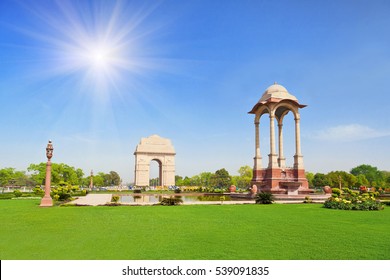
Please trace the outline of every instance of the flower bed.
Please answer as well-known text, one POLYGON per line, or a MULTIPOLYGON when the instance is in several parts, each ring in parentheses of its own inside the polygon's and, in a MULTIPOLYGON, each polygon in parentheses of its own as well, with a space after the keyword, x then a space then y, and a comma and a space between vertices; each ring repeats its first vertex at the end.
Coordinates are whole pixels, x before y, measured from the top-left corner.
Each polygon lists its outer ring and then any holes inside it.
POLYGON ((374 193, 366 193, 360 194, 347 189, 339 194, 334 195, 326 200, 324 204, 324 208, 347 210, 364 210, 368 211, 373 210, 383 210, 384 207, 380 200, 376 198, 374 193))

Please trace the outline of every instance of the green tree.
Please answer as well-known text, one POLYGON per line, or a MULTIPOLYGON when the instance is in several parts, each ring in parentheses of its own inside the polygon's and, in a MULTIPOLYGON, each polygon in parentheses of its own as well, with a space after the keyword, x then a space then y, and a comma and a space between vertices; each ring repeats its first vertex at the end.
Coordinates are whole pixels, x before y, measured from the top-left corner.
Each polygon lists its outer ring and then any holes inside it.
POLYGON ((339 188, 341 184, 342 189, 346 187, 350 188, 354 187, 357 181, 357 177, 352 174, 348 173, 344 171, 333 171, 329 173, 328 172, 327 177, 328 179, 330 184, 329 185, 334 188, 339 188))
POLYGON ((350 173, 356 176, 360 174, 366 175, 365 176, 369 183, 370 187, 380 187, 384 185, 385 184, 385 180, 384 176, 382 172, 377 169, 379 168, 370 165, 364 164, 358 166, 351 169, 350 173))
POLYGON ((183 180, 182 182, 183 186, 190 186, 191 182, 191 180, 187 175, 183 180))
POLYGON ((309 187, 313 187, 314 185, 314 176, 315 176, 314 174, 310 172, 306 172, 306 178, 308 181, 309 187))
POLYGON ((18 171, 14 169, 16 168, 2 168, 4 169, 0 169, 0 187, 4 187, 8 185, 21 186, 28 186, 30 187, 35 185, 36 183, 32 179, 30 175, 26 174, 26 172, 24 171, 18 171))
POLYGON ((93 185, 97 187, 101 187, 106 186, 105 183, 105 176, 106 174, 102 172, 98 172, 97 174, 93 176, 93 185))
POLYGON ((121 182, 121 179, 118 173, 114 171, 110 171, 108 175, 109 175, 109 185, 119 186, 121 182))
POLYGON ((52 168, 56 174, 54 181, 54 182, 63 181, 70 185, 78 185, 82 184, 82 177, 83 173, 82 173, 81 169, 77 169, 77 171, 75 167, 62 163, 58 163, 60 164, 52 164, 52 168))
POLYGON ((78 184, 82 185, 83 184, 83 180, 84 174, 83 170, 79 168, 78 167, 75 171, 76 175, 78 179, 78 184))
POLYGON ((15 169, 13 168, 2 168, 4 169, 0 169, 0 185, 1 187, 5 187, 5 186, 9 185, 10 180, 12 180, 14 176, 14 173, 15 169))
POLYGON ((322 173, 316 173, 314 176, 313 180, 312 182, 315 187, 322 187, 330 185, 330 183, 326 175, 322 173))
POLYGON ((188 177, 187 176, 183 178, 182 176, 175 176, 176 184, 178 186, 190 186, 191 182, 191 179, 188 177))
MULTIPOLYGON (((77 170, 73 167, 63 163, 52 163, 51 168, 51 183, 54 185, 58 185, 60 182, 64 182, 69 185, 78 185, 83 184, 83 173, 81 169, 77 169, 77 170)), ((43 162, 38 164, 30 164, 27 170, 31 173, 31 179, 37 183, 35 184, 43 185, 45 184, 46 170, 46 163, 43 162)))
POLYGON ((231 185, 231 177, 228 172, 225 168, 224 168, 217 170, 213 176, 212 176, 211 180, 214 186, 218 188, 225 188, 231 185))
POLYGON ((253 170, 250 166, 246 165, 239 168, 238 172, 239 174, 239 176, 235 176, 232 178, 235 185, 239 188, 243 189, 247 189, 250 185, 252 178, 253 174, 253 170))
POLYGON ((385 184, 387 188, 388 187, 390 186, 390 171, 382 171, 383 176, 385 180, 385 184))
POLYGON ((211 172, 203 172, 199 174, 201 182, 200 186, 206 187, 210 187, 211 185, 211 179, 213 175, 213 173, 211 172))
POLYGON ((28 168, 26 169, 31 173, 30 177, 31 175, 32 180, 36 182, 36 184, 41 185, 45 185, 46 167, 46 163, 42 163, 44 162, 37 164, 30 164, 28 168))
POLYGON ((149 180, 149 186, 159 186, 161 185, 159 181, 160 181, 160 179, 158 176, 157 178, 153 178, 149 180))
POLYGON ((202 184, 201 178, 200 175, 194 175, 196 176, 192 176, 190 179, 190 185, 193 186, 201 186, 202 184))
POLYGON ((362 186, 367 186, 369 185, 369 181, 367 179, 364 174, 360 174, 356 176, 356 182, 354 186, 355 189, 359 189, 361 185, 362 186))
POLYGON ((27 175, 25 171, 15 171, 13 175, 13 178, 15 182, 15 185, 20 186, 30 186, 30 187, 35 185, 33 180, 31 180, 30 176, 27 175))
POLYGON ((183 177, 178 175, 175 175, 175 185, 178 186, 182 186, 183 184, 182 185, 183 179, 183 177))

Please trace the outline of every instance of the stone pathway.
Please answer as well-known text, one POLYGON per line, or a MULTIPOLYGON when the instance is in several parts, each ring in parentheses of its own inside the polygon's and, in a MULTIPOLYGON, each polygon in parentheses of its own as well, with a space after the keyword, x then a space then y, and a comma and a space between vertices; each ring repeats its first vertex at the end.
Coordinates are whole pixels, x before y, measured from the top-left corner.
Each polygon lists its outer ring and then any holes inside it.
POLYGON ((111 202, 112 196, 112 194, 89 194, 83 197, 80 197, 75 200, 70 202, 69 204, 80 205, 88 205, 93 206, 104 205, 109 202, 111 202))

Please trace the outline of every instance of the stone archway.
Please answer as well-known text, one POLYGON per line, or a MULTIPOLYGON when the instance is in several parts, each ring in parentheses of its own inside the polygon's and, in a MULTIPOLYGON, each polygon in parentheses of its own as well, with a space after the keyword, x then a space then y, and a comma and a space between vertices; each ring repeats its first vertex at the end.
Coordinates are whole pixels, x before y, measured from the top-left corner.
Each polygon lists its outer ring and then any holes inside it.
POLYGON ((173 146, 170 140, 157 135, 153 135, 146 138, 142 138, 139 144, 138 144, 134 153, 135 157, 135 186, 146 187, 144 186, 149 186, 150 166, 151 161, 157 161, 159 165, 159 175, 161 186, 171 186, 175 185, 175 156, 176 154, 173 146))

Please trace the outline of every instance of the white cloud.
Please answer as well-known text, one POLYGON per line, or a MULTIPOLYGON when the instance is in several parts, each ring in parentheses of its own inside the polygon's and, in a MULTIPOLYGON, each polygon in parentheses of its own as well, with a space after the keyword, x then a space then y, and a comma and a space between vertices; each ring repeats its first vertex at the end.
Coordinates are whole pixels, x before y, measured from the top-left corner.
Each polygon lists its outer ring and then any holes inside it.
POLYGON ((348 124, 346 125, 340 125, 323 129, 323 130, 316 131, 310 136, 313 138, 327 141, 346 142, 356 141, 375 138, 381 137, 390 136, 390 130, 380 130, 358 124, 348 124))

